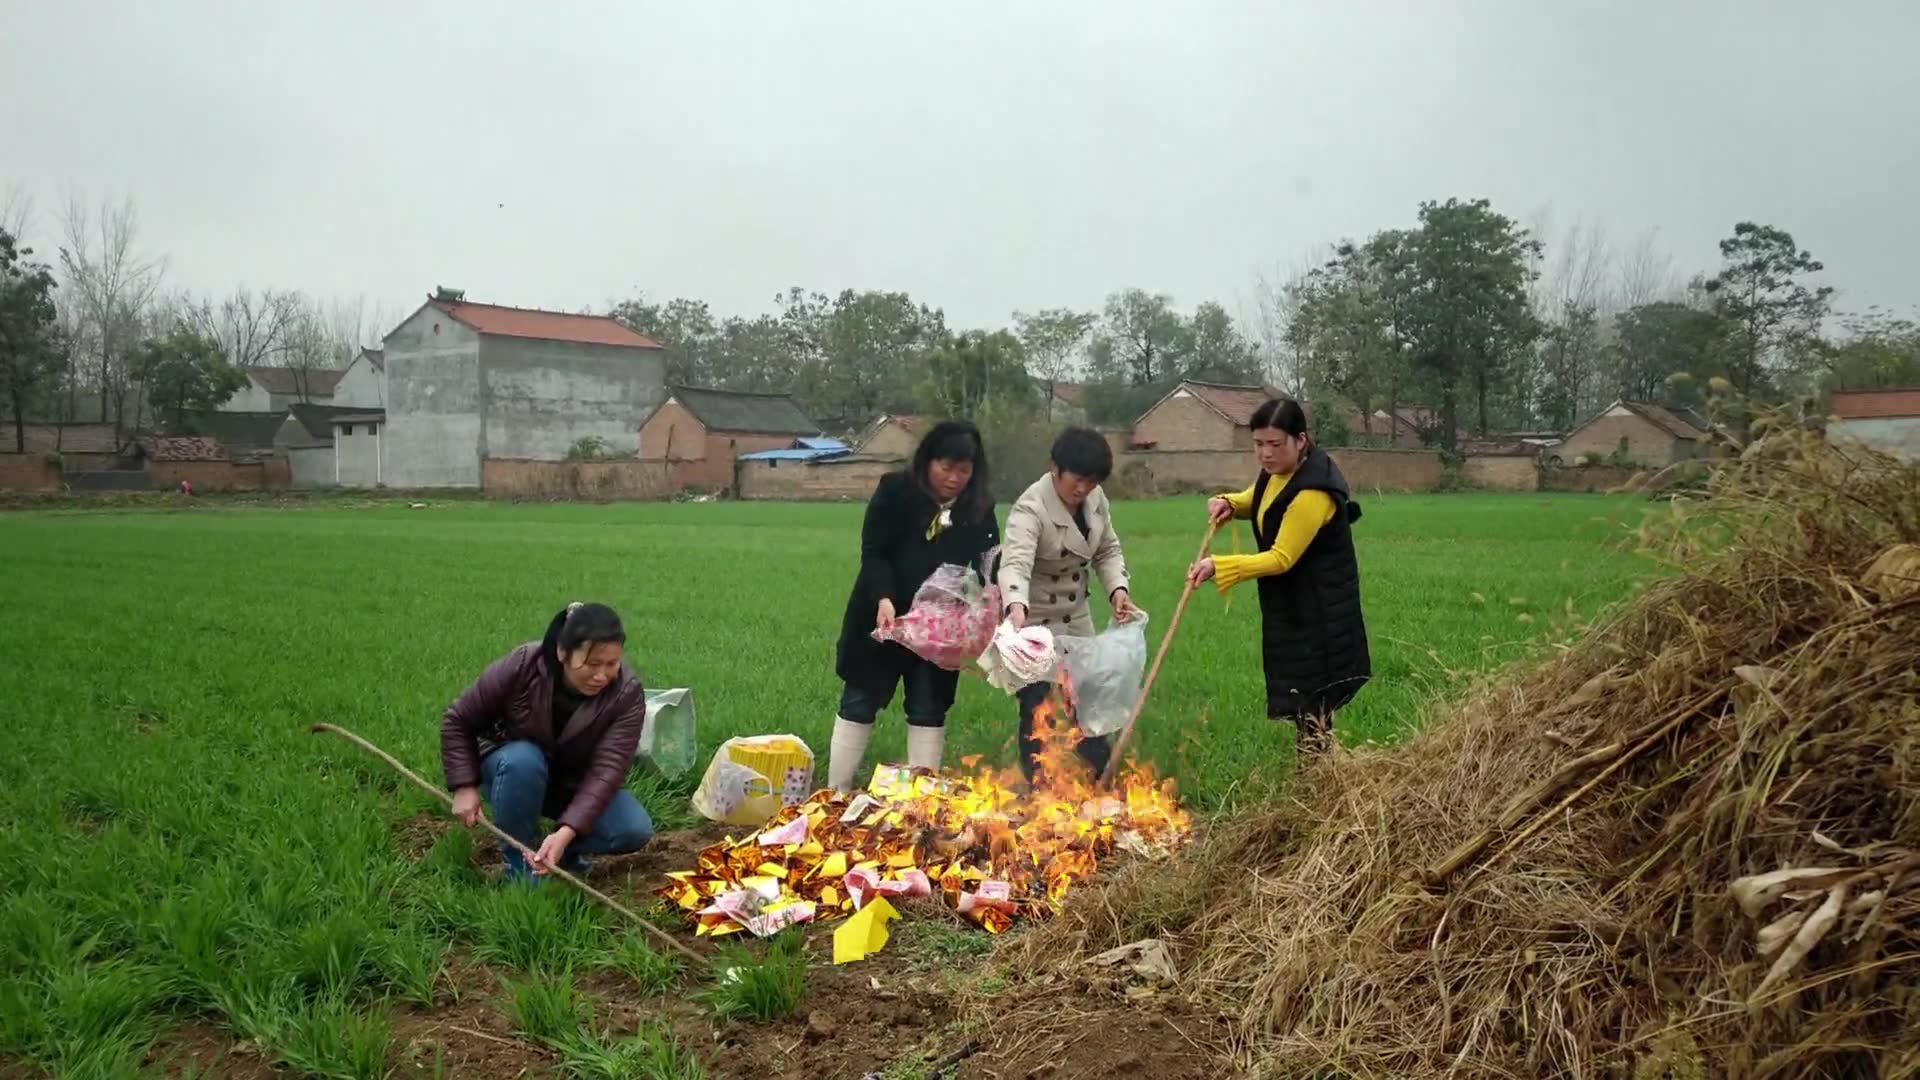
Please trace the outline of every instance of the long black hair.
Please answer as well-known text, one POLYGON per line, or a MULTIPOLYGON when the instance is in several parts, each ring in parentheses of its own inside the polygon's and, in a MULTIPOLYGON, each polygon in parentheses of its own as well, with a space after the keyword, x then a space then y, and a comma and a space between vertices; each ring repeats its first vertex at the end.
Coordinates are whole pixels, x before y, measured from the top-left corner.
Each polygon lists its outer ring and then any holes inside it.
POLYGON ((559 674, 561 653, 569 652, 582 646, 610 642, 624 644, 626 640, 623 624, 617 614, 605 604, 574 602, 557 612, 550 621, 543 638, 542 651, 544 660, 555 675, 559 674))
POLYGON ((989 466, 983 440, 977 426, 967 420, 951 419, 936 423, 918 443, 911 463, 912 475, 919 489, 930 498, 929 467, 934 460, 970 461, 973 465, 972 478, 954 502, 956 517, 970 521, 982 520, 991 512, 992 502, 989 466))
POLYGON ((1250 430, 1277 429, 1290 436, 1303 437, 1308 435, 1307 420, 1303 407, 1295 400, 1269 398, 1256 408, 1249 423, 1250 430))

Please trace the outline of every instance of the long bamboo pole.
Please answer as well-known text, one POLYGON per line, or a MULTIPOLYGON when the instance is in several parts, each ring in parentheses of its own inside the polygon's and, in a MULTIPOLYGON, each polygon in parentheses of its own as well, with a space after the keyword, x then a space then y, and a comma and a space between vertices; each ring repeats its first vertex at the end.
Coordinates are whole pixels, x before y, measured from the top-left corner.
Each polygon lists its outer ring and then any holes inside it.
MULTIPOLYGON (((1188 578, 1152 664, 1147 673, 1128 720, 1115 743, 1099 782, 1102 787, 1110 784, 1132 735, 1149 693, 1173 640, 1185 608, 1195 588, 1195 583, 1188 578)), ((1205 557, 1220 524, 1210 520, 1194 561, 1205 557)))
MULTIPOLYGON (((701 969, 709 967, 707 959, 637 913, 557 865, 547 871, 583 891, 602 904, 633 921, 663 945, 677 952, 701 969)), ((453 798, 450 793, 424 779, 395 758, 367 740, 341 727, 328 723, 316 723, 311 727, 314 733, 332 733, 351 741, 367 752, 381 759, 403 776, 452 808, 453 798)), ((515 848, 531 861, 537 853, 505 832, 483 815, 478 823, 502 842, 515 848)))

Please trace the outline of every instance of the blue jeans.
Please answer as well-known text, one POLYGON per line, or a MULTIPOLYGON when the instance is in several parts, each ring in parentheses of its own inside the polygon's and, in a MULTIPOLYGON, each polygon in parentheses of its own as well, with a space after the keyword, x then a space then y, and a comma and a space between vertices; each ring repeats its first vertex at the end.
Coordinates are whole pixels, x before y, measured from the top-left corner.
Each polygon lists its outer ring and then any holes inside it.
MULTIPOLYGON (((537 850, 544 838, 538 831, 539 818, 548 807, 548 761, 542 748, 532 741, 518 740, 500 746, 481 760, 479 790, 491 808, 494 824, 529 848, 537 850)), ((622 789, 611 799, 594 824, 591 831, 574 839, 561 866, 576 876, 586 870, 586 854, 620 854, 639 850, 653 837, 653 826, 647 811, 629 791, 622 789)), ((507 845, 501 849, 509 880, 524 880, 530 876, 524 855, 507 845)))

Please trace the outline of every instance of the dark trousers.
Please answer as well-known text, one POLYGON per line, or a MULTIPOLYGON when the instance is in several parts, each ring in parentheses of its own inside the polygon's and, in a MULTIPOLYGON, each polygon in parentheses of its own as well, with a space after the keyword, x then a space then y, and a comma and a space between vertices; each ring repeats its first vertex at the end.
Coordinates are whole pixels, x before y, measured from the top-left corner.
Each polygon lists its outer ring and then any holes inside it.
POLYGON ((903 705, 907 725, 923 727, 942 727, 954 701, 958 673, 944 670, 924 660, 917 660, 903 673, 884 672, 858 683, 844 681, 837 716, 852 723, 872 724, 879 713, 890 704, 898 688, 904 688, 903 705))
MULTIPOLYGON (((1034 782, 1036 767, 1033 757, 1041 751, 1041 742, 1034 737, 1034 714, 1039 705, 1047 699, 1052 689, 1052 683, 1040 682, 1022 687, 1015 695, 1019 706, 1019 763, 1023 774, 1029 783, 1034 782)), ((1108 736, 1085 736, 1075 746, 1076 753, 1097 775, 1105 769, 1111 755, 1111 744, 1108 736)))

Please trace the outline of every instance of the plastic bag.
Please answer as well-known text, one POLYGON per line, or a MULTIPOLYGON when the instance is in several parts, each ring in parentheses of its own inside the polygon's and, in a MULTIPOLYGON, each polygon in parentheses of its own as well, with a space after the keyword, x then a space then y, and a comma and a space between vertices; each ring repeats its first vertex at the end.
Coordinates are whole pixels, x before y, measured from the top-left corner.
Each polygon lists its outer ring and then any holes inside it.
POLYGON ((999 620, 1000 594, 997 583, 982 585, 975 571, 952 564, 942 564, 918 587, 909 610, 897 617, 890 631, 873 630, 873 640, 895 642, 944 670, 959 671, 974 661, 987 649, 999 620))
POLYGON ((718 747, 692 800, 693 808, 711 821, 758 827, 774 816, 783 806, 798 804, 813 794, 813 754, 803 740, 792 735, 733 737, 718 747))
POLYGON ((685 773, 695 762, 697 750, 696 737, 696 715, 689 688, 662 689, 645 692, 646 718, 637 752, 648 759, 664 776, 675 777, 685 773))
POLYGON ((1077 723, 1084 736, 1106 735, 1125 726, 1137 699, 1147 660, 1147 645, 1144 631, 1148 618, 1143 612, 1124 622, 1113 623, 1092 638, 1056 637, 1056 647, 1071 679, 1077 723))
POLYGON ((990 644, 978 660, 989 684, 1008 693, 1015 693, 1027 685, 1051 680, 1057 665, 1057 655, 1052 632, 1046 626, 1028 626, 1016 631, 1009 623, 1003 622, 995 629, 990 644))

